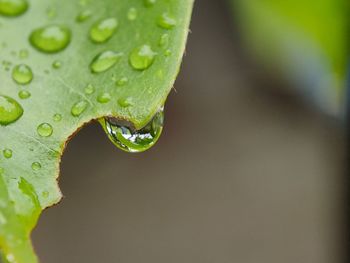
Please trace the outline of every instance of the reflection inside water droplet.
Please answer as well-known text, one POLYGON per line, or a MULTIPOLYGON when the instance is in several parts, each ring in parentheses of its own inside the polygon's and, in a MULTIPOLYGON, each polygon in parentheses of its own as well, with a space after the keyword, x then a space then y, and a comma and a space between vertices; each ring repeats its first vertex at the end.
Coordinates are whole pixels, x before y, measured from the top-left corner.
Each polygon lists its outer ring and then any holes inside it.
POLYGON ((151 121, 143 128, 139 130, 134 130, 130 125, 130 123, 113 118, 108 118, 110 117, 100 119, 100 122, 107 133, 111 141, 119 148, 127 152, 142 152, 149 149, 156 143, 160 136, 163 129, 163 121, 164 119, 163 106, 155 115, 151 121))

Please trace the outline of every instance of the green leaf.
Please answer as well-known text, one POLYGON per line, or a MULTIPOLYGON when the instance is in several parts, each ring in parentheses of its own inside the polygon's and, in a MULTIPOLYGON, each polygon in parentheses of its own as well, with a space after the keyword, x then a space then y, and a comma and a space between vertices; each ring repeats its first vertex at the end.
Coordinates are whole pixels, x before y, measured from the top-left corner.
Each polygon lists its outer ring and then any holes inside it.
MULTIPOLYGON (((4 258, 9 262, 30 263, 38 261, 31 244, 30 234, 35 225, 42 210, 59 202, 61 195, 57 182, 60 158, 68 140, 80 127, 94 119, 110 116, 131 122, 136 129, 153 126, 147 125, 164 103, 178 73, 185 46, 193 0, 102 0, 98 1, 86 0, 0 0, 0 192, 0 245, 4 258)), ((157 117, 155 121, 159 122, 163 118, 157 117)), ((140 147, 144 149, 143 141, 140 147)))

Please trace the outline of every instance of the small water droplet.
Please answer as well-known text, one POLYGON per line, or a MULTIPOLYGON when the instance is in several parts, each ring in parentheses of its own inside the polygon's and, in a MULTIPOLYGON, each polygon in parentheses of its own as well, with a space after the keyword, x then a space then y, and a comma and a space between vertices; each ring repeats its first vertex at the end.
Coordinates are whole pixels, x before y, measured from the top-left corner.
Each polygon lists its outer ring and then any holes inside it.
POLYGON ((103 43, 105 42, 112 37, 116 30, 118 26, 118 22, 116 18, 109 18, 101 20, 98 21, 94 24, 93 25, 90 30, 90 37, 93 42, 98 43, 103 43))
POLYGON ((132 8, 129 9, 128 12, 127 16, 128 20, 133 21, 137 19, 137 15, 138 15, 137 9, 132 7, 132 8))
POLYGON ((175 25, 176 27, 176 20, 171 16, 167 13, 164 13, 159 17, 158 22, 158 26, 165 29, 172 29, 175 25))
POLYGON ((29 38, 30 43, 37 49, 42 52, 49 53, 55 53, 61 51, 67 47, 70 42, 71 38, 71 34, 70 30, 66 27, 59 25, 48 25, 50 26, 45 26, 32 31, 29 38))
POLYGON ((53 7, 49 7, 48 9, 47 7, 46 13, 48 18, 50 19, 54 18, 57 14, 56 9, 53 7))
POLYGON ((79 23, 83 22, 87 20, 91 17, 92 13, 90 10, 85 10, 81 12, 77 15, 76 20, 76 22, 80 22, 79 23))
POLYGON ((90 65, 90 68, 93 73, 100 73, 105 71, 109 69, 115 65, 120 59, 122 57, 122 53, 118 53, 111 51, 105 51, 99 54, 95 57, 90 65))
POLYGON ((165 34, 162 35, 159 40, 159 46, 162 47, 167 47, 169 43, 169 35, 165 33, 165 34))
POLYGON ((130 152, 142 152, 152 147, 156 142, 159 138, 163 129, 163 121, 164 117, 163 110, 162 108, 145 127, 139 130, 135 130, 130 127, 124 122, 114 118, 107 118, 100 120, 111 141, 119 148, 125 151, 130 152))
POLYGON ((77 117, 81 115, 86 109, 88 105, 88 102, 86 100, 82 100, 78 102, 73 105, 71 109, 71 114, 75 117, 77 117))
POLYGON ((43 199, 44 198, 48 198, 49 196, 49 191, 43 191, 42 194, 43 199))
POLYGON ((37 171, 41 169, 41 164, 38 162, 33 162, 31 166, 32 170, 37 171))
POLYGON ((42 137, 48 137, 52 135, 53 131, 53 130, 52 126, 48 123, 40 123, 42 124, 38 125, 37 129, 37 133, 42 137))
POLYGON ((23 59, 28 58, 29 54, 29 51, 26 49, 21 49, 19 52, 19 57, 23 59))
POLYGON ((27 10, 29 5, 28 4, 27 0, 0 0, 0 14, 6 16, 18 16, 22 14, 27 10))
POLYGON ((56 122, 60 122, 62 119, 62 115, 58 113, 57 113, 53 115, 53 120, 56 122))
POLYGON ((119 86, 123 86, 127 84, 129 80, 128 79, 127 77, 124 77, 120 78, 118 81, 117 79, 116 85, 119 86))
POLYGON ((172 54, 171 50, 169 49, 167 49, 164 53, 165 56, 168 57, 172 54))
POLYGON ((129 107, 133 105, 133 103, 132 99, 129 97, 125 98, 122 98, 118 99, 118 103, 121 107, 125 108, 129 107))
POLYGON ((21 64, 14 67, 12 73, 13 80, 19 84, 28 84, 32 81, 33 77, 33 75, 32 71, 30 67, 24 64, 21 64))
POLYGON ((109 93, 105 92, 101 94, 97 97, 97 101, 100 103, 106 103, 110 101, 111 99, 111 95, 109 93))
POLYGON ((61 68, 62 64, 61 61, 56 60, 56 61, 53 62, 52 66, 54 69, 58 69, 61 68))
POLYGON ((0 95, 0 125, 7 125, 12 123, 19 119, 23 114, 23 109, 19 103, 15 100, 7 96, 0 95))
POLYGON ((150 7, 154 6, 154 5, 156 2, 156 0, 144 0, 144 4, 146 7, 150 7))
POLYGON ((92 84, 88 84, 85 88, 84 90, 85 94, 90 95, 94 93, 95 91, 95 89, 93 85, 92 84))
POLYGON ((28 91, 26 90, 23 90, 19 91, 18 95, 20 99, 26 99, 30 97, 31 95, 32 94, 28 91))
POLYGON ((12 157, 12 153, 13 154, 11 149, 10 149, 7 148, 3 150, 3 156, 8 159, 12 157))
POLYGON ((149 45, 143 45, 139 47, 134 49, 130 54, 129 61, 132 67, 137 70, 144 70, 148 68, 153 64, 155 57, 156 53, 153 51, 149 45))

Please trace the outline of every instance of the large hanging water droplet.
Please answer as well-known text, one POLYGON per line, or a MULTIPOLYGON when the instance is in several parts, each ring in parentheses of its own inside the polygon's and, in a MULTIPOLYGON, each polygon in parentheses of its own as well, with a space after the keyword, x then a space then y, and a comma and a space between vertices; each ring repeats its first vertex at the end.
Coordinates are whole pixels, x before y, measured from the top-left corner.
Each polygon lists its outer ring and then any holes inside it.
POLYGON ((101 123, 108 135, 111 141, 119 148, 125 151, 130 152, 142 152, 152 147, 160 137, 163 127, 163 118, 164 120, 163 107, 145 127, 141 129, 136 131, 129 127, 127 123, 114 118, 108 118, 100 119, 101 123))
POLYGON ((159 17, 158 22, 158 26, 165 29, 172 29, 176 24, 176 20, 171 16, 167 13, 164 13, 159 17))
POLYGON ((30 67, 24 64, 21 64, 14 67, 12 73, 13 80, 19 84, 28 84, 32 81, 33 77, 33 75, 32 71, 30 67))
POLYGON ((77 117, 81 115, 86 109, 88 105, 88 102, 86 100, 83 100, 79 101, 72 106, 71 110, 71 114, 75 117, 77 117))
POLYGON ((7 96, 0 95, 0 125, 7 125, 12 123, 19 119, 22 115, 23 113, 23 109, 19 103, 15 100, 7 96))
POLYGON ((122 53, 118 53, 111 51, 105 51, 99 54, 95 57, 90 65, 90 68, 93 73, 100 73, 105 71, 109 69, 115 65, 120 59, 122 57, 122 53))
POLYGON ((115 32, 118 26, 118 22, 117 19, 113 18, 108 18, 96 22, 91 28, 90 31, 90 37, 93 42, 98 43, 103 43, 110 39, 115 32))
POLYGON ((71 34, 70 30, 66 27, 58 25, 51 25, 43 27, 33 30, 29 38, 30 43, 38 50, 47 53, 55 53, 60 51, 66 48, 70 42, 71 38, 71 34))
POLYGON ((42 137, 48 137, 52 135, 53 131, 53 130, 52 126, 48 123, 40 123, 42 124, 38 125, 37 129, 37 133, 42 137))
POLYGON ((27 0, 0 0, 0 14, 6 16, 18 16, 24 13, 28 8, 28 4, 27 0))
POLYGON ((144 70, 148 68, 153 64, 155 57, 156 54, 149 45, 143 45, 137 48, 136 48, 131 52, 129 57, 129 61, 132 67, 137 70, 144 70))

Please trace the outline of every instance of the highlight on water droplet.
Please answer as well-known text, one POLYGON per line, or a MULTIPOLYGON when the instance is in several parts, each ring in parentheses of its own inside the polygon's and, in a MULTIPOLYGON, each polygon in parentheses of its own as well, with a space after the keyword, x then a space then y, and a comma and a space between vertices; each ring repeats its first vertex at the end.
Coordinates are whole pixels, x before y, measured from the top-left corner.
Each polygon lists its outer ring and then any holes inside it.
POLYGON ((106 71, 112 67, 119 61, 122 56, 122 53, 117 53, 113 51, 104 51, 96 56, 92 61, 90 65, 90 68, 93 73, 100 73, 106 71))
POLYGON ((98 94, 97 101, 98 102, 103 104, 104 103, 110 102, 109 101, 111 100, 111 96, 108 92, 105 92, 101 93, 99 96, 98 94))
POLYGON ((0 0, 0 14, 6 16, 18 16, 26 12, 29 6, 28 1, 26 0, 0 0))
POLYGON ((55 53, 61 51, 67 47, 70 42, 71 38, 71 34, 70 30, 66 27, 61 25, 48 25, 50 26, 45 26, 34 30, 30 35, 29 40, 33 47, 42 52, 49 53, 55 53))
POLYGON ((32 81, 33 77, 33 75, 32 71, 30 67, 24 64, 20 64, 16 66, 15 66, 12 71, 12 77, 15 82, 19 84, 28 84, 32 81))
POLYGON ((53 120, 56 122, 58 122, 62 120, 62 115, 58 113, 57 113, 53 115, 53 120))
POLYGON ((116 30, 118 26, 118 22, 116 18, 108 18, 106 19, 100 20, 93 24, 90 30, 90 37, 93 42, 98 43, 103 43, 110 39, 112 37, 116 30))
POLYGON ((41 165, 40 162, 33 162, 31 166, 32 170, 37 171, 41 169, 41 165))
POLYGON ((122 87, 120 86, 125 86, 128 82, 129 81, 127 77, 124 77, 120 78, 120 79, 116 81, 116 85, 122 87))
POLYGON ((2 95, 0 95, 0 125, 7 125, 13 123, 19 119, 23 114, 23 109, 22 107, 17 101, 10 97, 2 95))
POLYGON ((144 70, 148 68, 153 64, 156 54, 149 45, 142 45, 142 46, 135 48, 130 54, 129 58, 129 62, 132 67, 137 70, 144 70))
POLYGON ((156 0, 144 0, 144 4, 146 7, 150 7, 154 6, 154 5, 156 2, 156 0))
POLYGON ((139 130, 134 130, 129 123, 113 118, 103 118, 99 120, 111 141, 119 148, 127 152, 142 152, 149 149, 156 143, 160 136, 163 129, 163 121, 164 119, 163 108, 158 111, 150 122, 143 128, 139 130))
POLYGON ((11 149, 6 148, 6 149, 3 150, 3 156, 8 159, 10 159, 12 157, 12 153, 13 154, 11 149))
POLYGON ((21 90, 20 92, 19 90, 18 97, 21 99, 28 99, 31 95, 31 93, 29 91, 25 90, 21 90))
POLYGON ((79 101, 72 106, 71 110, 71 114, 75 117, 77 117, 81 115, 86 109, 88 105, 88 102, 86 100, 83 100, 79 101))
POLYGON ((92 84, 88 84, 85 88, 84 90, 85 94, 90 95, 94 93, 95 91, 95 89, 93 85, 92 84))
POLYGON ((53 131, 53 130, 52 126, 48 123, 40 123, 42 124, 38 125, 37 129, 37 133, 42 137, 48 137, 52 135, 53 131))
POLYGON ((76 22, 80 22, 79 23, 83 22, 87 20, 91 17, 92 13, 90 10, 85 10, 81 12, 77 15, 76 20, 76 22))
POLYGON ((172 29, 175 25, 176 27, 176 20, 171 16, 167 13, 164 13, 159 17, 158 22, 158 26, 165 29, 172 29))
POLYGON ((62 64, 62 62, 58 60, 57 60, 52 63, 52 67, 55 69, 57 69, 61 68, 62 64))
POLYGON ((136 8, 133 7, 129 9, 127 15, 127 17, 129 21, 133 21, 137 19, 137 17, 138 13, 136 8))

